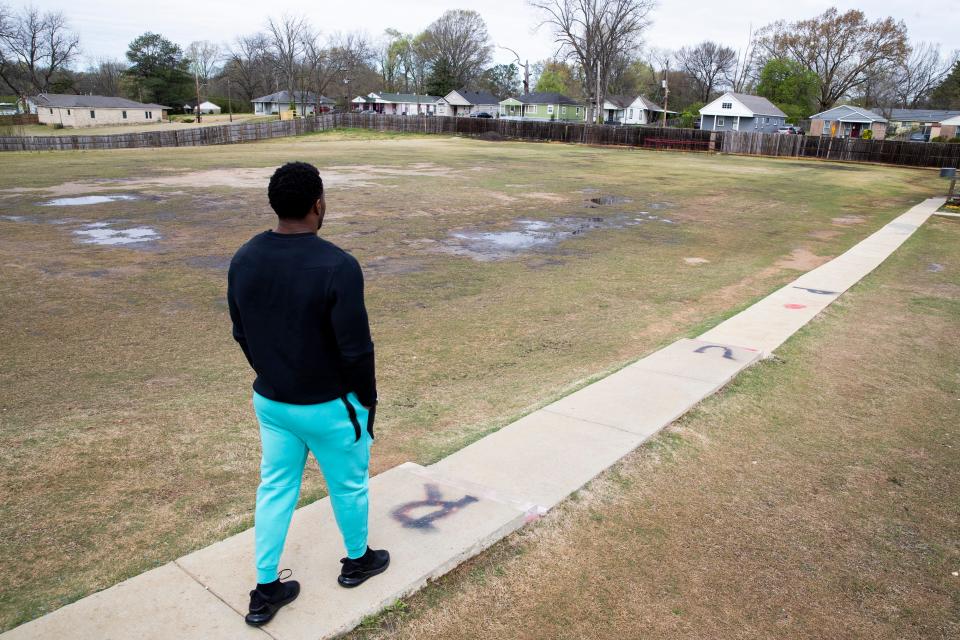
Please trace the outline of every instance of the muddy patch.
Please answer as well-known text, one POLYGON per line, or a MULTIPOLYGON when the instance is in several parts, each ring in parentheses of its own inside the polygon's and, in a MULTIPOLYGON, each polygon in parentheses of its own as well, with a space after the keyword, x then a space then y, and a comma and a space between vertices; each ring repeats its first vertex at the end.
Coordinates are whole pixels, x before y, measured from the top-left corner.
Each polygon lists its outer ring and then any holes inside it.
POLYGON ((838 236, 842 233, 838 231, 828 230, 816 230, 808 233, 808 236, 820 240, 829 240, 838 236))
MULTIPOLYGON (((243 189, 265 190, 276 166, 252 168, 214 169, 135 178, 103 179, 65 183, 48 187, 28 188, 12 188, 0 192, 0 196, 6 197, 33 192, 47 193, 62 200, 72 196, 87 195, 120 188, 129 189, 147 189, 159 187, 198 188, 223 187, 243 189)), ((377 180, 397 176, 451 177, 455 175, 452 169, 428 163, 417 163, 399 167, 371 165, 339 165, 319 169, 326 187, 384 187, 377 180)), ((51 201, 52 206, 72 206, 61 202, 51 201)), ((76 204, 96 204, 108 201, 101 200, 76 204)), ((103 197, 117 198, 119 194, 111 194, 103 197)))
POLYGON ((793 250, 789 256, 776 261, 775 266, 780 268, 791 269, 802 271, 808 271, 821 265, 830 260, 830 258, 818 256, 806 249, 799 248, 793 250))
POLYGON ((131 227, 123 229, 114 227, 113 223, 99 222, 84 225, 81 229, 73 231, 74 235, 78 236, 81 243, 108 246, 135 245, 141 246, 150 244, 160 239, 159 233, 151 227, 131 227))
POLYGON ((128 194, 115 194, 111 195, 94 195, 75 197, 69 197, 59 198, 44 202, 38 203, 38 206, 44 206, 48 207, 57 206, 63 207, 68 206, 84 206, 108 203, 118 201, 128 201, 141 199, 137 196, 128 194))
POLYGON ((591 231, 621 229, 642 224, 645 220, 627 215, 619 215, 607 217, 563 217, 546 220, 519 219, 514 222, 511 229, 493 231, 471 230, 451 232, 449 237, 438 244, 435 250, 445 253, 463 256, 482 262, 504 260, 533 252, 550 250, 560 243, 591 231))
POLYGON ((184 262, 191 267, 205 269, 209 269, 217 271, 227 271, 231 261, 231 256, 225 255, 198 255, 189 257, 184 262))
POLYGON ((542 200, 555 203, 562 203, 567 201, 567 198, 559 194, 544 192, 531 192, 529 193, 521 194, 524 198, 542 200))
POLYGON ((366 261, 363 265, 364 274, 371 277, 393 275, 400 275, 421 272, 425 268, 422 262, 411 259, 397 258, 382 255, 376 256, 366 261))
POLYGON ((613 195, 604 195, 590 198, 585 206, 592 208, 599 206, 605 206, 625 204, 631 203, 632 199, 626 197, 613 195))
POLYGON ((851 215, 849 216, 844 216, 833 218, 831 219, 832 224, 840 226, 847 226, 859 224, 865 222, 865 218, 861 216, 851 215))

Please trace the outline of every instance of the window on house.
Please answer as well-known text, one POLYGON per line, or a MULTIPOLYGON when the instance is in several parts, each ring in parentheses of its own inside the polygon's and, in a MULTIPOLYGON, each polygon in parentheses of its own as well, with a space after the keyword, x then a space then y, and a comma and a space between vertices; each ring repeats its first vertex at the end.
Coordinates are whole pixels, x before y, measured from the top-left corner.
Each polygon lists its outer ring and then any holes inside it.
POLYGON ((68 116, 71 115, 71 110, 69 109, 68 108, 67 113, 68 116))
POLYGON ((530 105, 529 108, 529 112, 532 113, 537 113, 537 109, 538 109, 537 105, 530 105))
POLYGON ((728 102, 725 102, 721 105, 723 109, 732 109, 732 103, 728 102))
POLYGON ((51 115, 55 112, 54 111, 51 107, 49 110, 49 114, 51 115))
POLYGON ((717 116, 716 119, 716 125, 717 127, 721 127, 725 126, 725 118, 721 116, 717 116))
POLYGON ((548 105, 547 108, 547 114, 553 114, 554 112, 554 105, 548 105))
POLYGON ((634 117, 634 109, 630 108, 629 110, 628 108, 628 119, 633 119, 634 117))
POLYGON ((145 118, 149 120, 150 119, 152 119, 152 112, 146 111, 145 114, 145 118))
POLYGON ((561 109, 561 114, 564 115, 566 114, 566 106, 562 106, 561 109))
POLYGON ((127 111, 123 110, 125 111, 122 111, 122 117, 123 119, 127 119, 127 111))
POLYGON ((93 120, 96 116, 95 115, 95 110, 90 110, 90 116, 93 120))
POLYGON ((581 107, 577 107, 576 110, 576 115, 580 115, 581 113, 581 107))

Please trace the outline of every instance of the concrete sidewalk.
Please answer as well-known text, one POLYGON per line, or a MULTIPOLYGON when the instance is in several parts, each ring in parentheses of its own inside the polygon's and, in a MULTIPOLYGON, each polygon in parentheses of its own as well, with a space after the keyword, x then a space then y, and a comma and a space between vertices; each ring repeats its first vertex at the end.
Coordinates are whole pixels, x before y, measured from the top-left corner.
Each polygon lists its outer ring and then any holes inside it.
POLYGON ((354 590, 341 589, 335 582, 343 549, 327 498, 296 511, 281 566, 292 568, 303 586, 301 596, 266 627, 254 630, 243 623, 250 588, 254 585, 252 529, 71 604, 1 635, 2 640, 45 638, 110 639, 272 638, 313 640, 342 634, 391 603, 458 565, 549 509, 772 351, 897 249, 945 200, 937 197, 917 205, 834 260, 806 274, 694 340, 683 339, 468 446, 427 468, 408 462, 371 479, 371 546, 388 548, 392 555, 391 569, 354 590))

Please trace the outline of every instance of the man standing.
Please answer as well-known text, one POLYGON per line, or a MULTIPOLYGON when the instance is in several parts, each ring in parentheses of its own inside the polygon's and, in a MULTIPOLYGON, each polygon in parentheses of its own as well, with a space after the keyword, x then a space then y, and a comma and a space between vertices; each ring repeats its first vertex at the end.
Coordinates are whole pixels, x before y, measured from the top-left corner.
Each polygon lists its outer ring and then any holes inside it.
POLYGON ((326 208, 322 181, 315 166, 297 161, 278 168, 269 182, 268 199, 279 220, 276 229, 258 234, 239 249, 231 261, 228 277, 228 301, 234 336, 255 372, 253 404, 259 422, 262 446, 261 480, 256 497, 255 524, 257 587, 251 591, 247 623, 258 627, 270 621, 279 609, 299 596, 299 582, 279 580, 277 569, 298 495, 308 450, 315 455, 327 483, 332 508, 346 548, 338 584, 351 588, 388 569, 389 552, 367 547, 369 458, 377 398, 373 347, 363 295, 363 276, 356 258, 317 236, 326 208))

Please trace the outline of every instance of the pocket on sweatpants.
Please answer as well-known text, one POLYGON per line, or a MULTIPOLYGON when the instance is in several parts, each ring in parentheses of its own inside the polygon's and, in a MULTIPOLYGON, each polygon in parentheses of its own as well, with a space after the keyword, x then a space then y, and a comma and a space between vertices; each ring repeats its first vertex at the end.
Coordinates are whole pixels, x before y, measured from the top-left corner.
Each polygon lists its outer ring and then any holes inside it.
POLYGON ((367 427, 367 431, 371 439, 375 439, 374 432, 374 422, 376 411, 377 404, 375 404, 368 409, 367 427))
POLYGON ((355 441, 359 441, 361 436, 361 429, 356 410, 352 402, 349 397, 349 394, 345 394, 340 398, 346 409, 351 423, 354 429, 355 435, 355 441))

